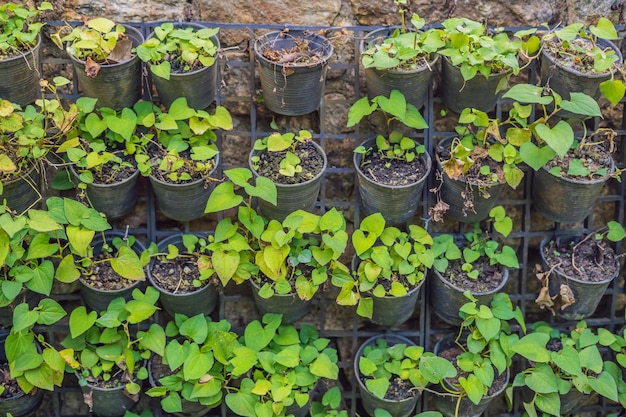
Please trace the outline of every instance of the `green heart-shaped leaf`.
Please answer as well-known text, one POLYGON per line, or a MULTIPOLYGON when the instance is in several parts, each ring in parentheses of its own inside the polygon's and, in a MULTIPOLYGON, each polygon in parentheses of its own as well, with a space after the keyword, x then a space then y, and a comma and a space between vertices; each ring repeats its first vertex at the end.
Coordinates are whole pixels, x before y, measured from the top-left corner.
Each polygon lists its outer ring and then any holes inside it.
POLYGON ((97 320, 98 314, 94 311, 87 313, 85 306, 80 306, 75 308, 70 315, 69 323, 70 329, 70 333, 72 338, 76 338, 85 332, 93 326, 97 320))
POLYGON ((562 159, 571 147, 574 141, 574 133, 572 127, 565 121, 561 120, 552 128, 546 125, 536 125, 535 130, 536 134, 550 146, 550 148, 556 152, 562 159))
POLYGON ((555 152, 550 148, 546 146, 542 147, 537 147, 534 143, 530 142, 525 142, 520 148, 520 156, 523 161, 532 168, 536 171, 540 169, 549 161, 555 156, 555 152))

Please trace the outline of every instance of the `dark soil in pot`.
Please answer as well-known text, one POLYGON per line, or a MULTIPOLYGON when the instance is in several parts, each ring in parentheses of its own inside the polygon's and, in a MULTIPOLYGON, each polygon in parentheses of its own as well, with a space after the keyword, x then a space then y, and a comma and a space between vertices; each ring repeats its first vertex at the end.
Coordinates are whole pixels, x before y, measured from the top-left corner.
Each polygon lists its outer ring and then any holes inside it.
POLYGON ((312 142, 307 141, 296 144, 295 151, 290 151, 300 158, 302 168, 301 172, 297 173, 292 177, 286 176, 279 173, 280 165, 280 161, 284 159, 287 151, 277 152, 263 152, 259 153, 258 168, 255 169, 258 175, 266 177, 279 184, 299 184, 313 179, 324 169, 324 159, 317 151, 312 142))
POLYGON ((101 170, 97 171, 92 171, 94 184, 113 184, 129 178, 137 171, 136 163, 133 157, 128 155, 119 155, 124 164, 120 164, 114 161, 110 161, 103 165, 101 170), (129 163, 132 166, 128 166, 129 163))
POLYGON ((490 265, 488 258, 480 258, 471 264, 473 269, 479 271, 478 278, 474 279, 469 277, 466 271, 462 270, 463 261, 459 260, 451 261, 445 275, 442 276, 456 286, 470 291, 473 293, 483 293, 491 291, 497 288, 503 280, 503 273, 502 268, 496 265, 490 265))
MULTIPOLYGON (((94 266, 93 273, 87 277, 82 275, 80 279, 83 283, 93 288, 94 288, 106 291, 116 291, 130 287, 135 284, 135 281, 127 279, 121 276, 112 269, 110 262, 103 262, 94 266)), ((94 255, 94 260, 101 260, 106 258, 106 254, 100 253, 102 254, 94 255)))
POLYGON ((592 237, 579 244, 575 240, 569 239, 554 239, 547 243, 543 249, 545 260, 549 268, 555 267, 565 275, 576 278, 583 281, 594 282, 606 281, 607 277, 615 276, 618 267, 613 249, 604 241, 596 241, 592 237))
POLYGON ((178 257, 171 260, 163 261, 156 259, 151 269, 152 278, 159 287, 173 294, 184 294, 191 293, 210 284, 212 280, 204 280, 200 281, 201 285, 197 288, 192 281, 199 279, 200 273, 197 264, 197 257, 190 255, 183 257, 178 257))
MULTIPOLYGON (((438 351, 438 356, 445 358, 454 365, 457 370, 457 376, 453 378, 448 378, 445 380, 456 387, 460 386, 459 381, 459 377, 465 377, 466 379, 469 374, 458 367, 456 357, 465 352, 458 346, 453 344, 453 346, 439 352, 438 351)), ((494 374, 495 376, 492 384, 488 389, 487 396, 492 396, 501 391, 504 386, 508 383, 507 373, 502 374, 498 374, 496 369, 494 367, 494 374)))
POLYGON ((612 173, 614 164, 610 154, 600 147, 596 146, 583 146, 574 151, 570 150, 563 158, 556 156, 544 166, 548 171, 557 170, 560 172, 560 176, 566 178, 582 180, 595 180, 599 178, 603 178, 612 173), (582 166, 586 172, 576 175, 568 173, 570 169, 570 163, 575 160, 582 162, 582 166))
POLYGON ((0 364, 0 384, 5 390, 0 394, 0 398, 7 399, 15 397, 23 393, 23 392, 16 380, 11 378, 10 375, 9 365, 5 363, 0 364))
MULTIPOLYGON (((397 376, 395 376, 390 379, 390 384, 384 399, 390 401, 399 401, 419 395, 419 391, 415 389, 412 383, 408 380, 404 380, 397 376)), ((360 376, 360 377, 364 385, 367 378, 360 376)))
POLYGON ((176 172, 178 176, 184 173, 190 174, 191 179, 179 181, 173 181, 167 176, 171 173, 158 169, 161 159, 165 156, 166 152, 155 146, 149 148, 148 151, 151 163, 156 164, 150 174, 155 178, 163 182, 173 184, 178 184, 192 182, 207 177, 207 173, 214 169, 216 159, 203 162, 206 164, 211 166, 205 171, 201 172, 196 170, 196 161, 191 160, 191 151, 188 149, 179 153, 178 156, 186 161, 176 172))
MULTIPOLYGON (((597 45, 587 39, 581 38, 577 38, 568 42, 569 46, 566 48, 564 44, 557 39, 544 41, 544 53, 550 56, 562 66, 583 74, 608 74, 611 72, 608 70, 603 73, 597 73, 594 69, 594 61, 592 56, 579 53, 576 51, 583 49, 590 51, 597 45)), ((610 50, 613 48, 606 46, 603 50, 610 50)))
MULTIPOLYGON (((481 186, 486 186, 494 184, 491 178, 492 174, 496 174, 499 184, 502 184, 506 182, 502 164, 489 157, 486 149, 482 148, 476 147, 471 157, 475 162, 470 168, 459 180, 463 181, 472 185, 481 186), (484 166, 489 166, 490 170, 489 176, 481 174, 480 169, 484 166)), ((450 159, 451 156, 449 147, 436 146, 436 156, 440 166, 442 165, 441 161, 446 161, 450 159)))
POLYGON ((378 152, 375 151, 364 157, 361 169, 365 176, 378 183, 386 185, 399 186, 409 185, 418 181, 425 176, 427 172, 427 168, 421 158, 415 158, 412 162, 407 162, 402 160, 382 158, 378 152))
MULTIPOLYGON (((308 40, 296 36, 293 40, 293 46, 286 49, 274 49, 269 47, 264 49, 262 52, 263 57, 271 61, 288 66, 290 64, 305 65, 314 65, 320 60, 324 59, 324 50, 311 50, 308 40)), ((280 36, 285 37, 291 36, 288 33, 280 32, 280 36)))

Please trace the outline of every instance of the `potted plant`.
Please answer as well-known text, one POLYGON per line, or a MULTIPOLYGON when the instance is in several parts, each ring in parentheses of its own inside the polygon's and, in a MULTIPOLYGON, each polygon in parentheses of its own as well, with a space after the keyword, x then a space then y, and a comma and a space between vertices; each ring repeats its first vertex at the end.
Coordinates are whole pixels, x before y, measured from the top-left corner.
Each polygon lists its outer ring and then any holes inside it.
POLYGON ((204 109, 212 103, 215 96, 218 62, 219 41, 217 35, 219 28, 207 28, 201 25, 187 22, 165 22, 155 28, 146 41, 136 48, 136 53, 143 62, 147 63, 160 101, 167 109, 177 97, 187 97, 189 106, 195 109, 204 109))
POLYGON ((65 363, 60 353, 41 336, 36 334, 33 329, 36 324, 45 326, 54 324, 67 315, 65 311, 55 300, 46 298, 41 300, 39 304, 31 309, 28 304, 22 303, 16 306, 13 316, 13 325, 11 329, 0 331, 0 365, 2 369, 3 381, 0 385, 0 412, 6 414, 17 416, 29 415, 38 408, 43 398, 44 391, 53 391, 55 386, 61 386, 65 372, 65 363))
MULTIPOLYGON (((473 222, 483 220, 494 205, 505 183, 515 189, 524 178, 523 163, 536 171, 533 190, 537 209, 550 219, 559 221, 582 220, 588 213, 603 184, 615 172, 611 168, 610 158, 589 139, 584 126, 581 138, 576 142, 574 128, 581 119, 601 115, 599 107, 592 98, 582 93, 572 93, 571 100, 565 100, 552 91, 546 94, 542 88, 528 84, 517 84, 502 96, 513 99, 513 107, 504 120, 490 118, 486 113, 475 109, 464 109, 459 118, 460 125, 455 128, 457 136, 444 139, 437 148, 437 161, 443 172, 440 185, 434 190, 437 194, 437 205, 429 210, 435 219, 442 219, 442 212, 456 220, 464 222, 473 222), (560 170, 552 170, 552 175, 548 175, 549 164, 558 164, 563 158, 562 166, 572 159, 579 159, 574 165, 580 174, 572 181, 563 177, 560 170), (561 206, 573 191, 580 197, 576 204, 566 210, 561 206), (541 105, 542 117, 531 119, 533 105, 541 105), (578 118, 558 119, 563 110, 579 115, 578 118), (596 169, 598 173, 590 175, 580 166, 588 159, 586 169, 596 169), (547 106, 557 102, 550 111, 547 106)), ((609 133, 608 129, 600 129, 597 133, 609 133)))
POLYGON ((44 162, 48 162, 50 155, 66 132, 73 126, 77 108, 75 104, 67 106, 63 105, 57 91, 60 86, 67 84, 70 81, 62 77, 55 77, 53 82, 42 81, 41 88, 41 98, 23 108, 6 100, 0 100, 0 197, 7 200, 8 207, 17 213, 21 213, 34 206, 42 199, 41 186, 41 178, 44 173, 44 162), (45 98, 43 94, 51 94, 51 98, 45 98))
POLYGON ((305 129, 296 134, 289 132, 283 134, 275 132, 264 138, 255 141, 249 157, 249 165, 254 174, 269 178, 276 184, 277 194, 277 205, 272 205, 262 200, 258 203, 262 214, 270 219, 281 221, 289 214, 299 209, 313 211, 320 189, 322 177, 326 169, 327 163, 326 155, 322 147, 313 141, 311 133, 305 129))
POLYGON ((166 311, 173 317, 176 313, 194 316, 200 313, 210 314, 216 306, 218 293, 215 283, 217 280, 212 264, 211 254, 208 247, 211 240, 200 234, 185 233, 172 235, 164 239, 157 244, 153 242, 148 249, 153 259, 148 266, 147 275, 150 282, 161 294, 160 301, 166 311))
POLYGON ((142 33, 138 30, 128 25, 118 24, 104 17, 98 17, 86 21, 82 26, 72 27, 68 25, 62 27, 55 33, 51 35, 51 39, 61 50, 65 49, 69 56, 76 74, 81 92, 86 96, 97 98, 99 107, 109 107, 119 111, 125 107, 131 107, 142 97, 142 83, 141 62, 134 51, 144 40, 142 33))
POLYGON ((345 220, 342 213, 333 208, 321 216, 300 210, 293 212, 281 223, 275 220, 270 220, 259 237, 249 242, 254 251, 254 263, 259 267, 251 272, 250 282, 253 287, 253 295, 257 308, 263 313, 281 313, 285 322, 292 322, 300 319, 308 312, 313 296, 339 271, 348 270, 339 260, 347 245, 348 237, 345 220))
POLYGON ((308 114, 318 108, 323 95, 328 62, 333 53, 333 47, 328 39, 317 33, 303 30, 292 30, 287 28, 281 31, 273 31, 265 34, 256 39, 254 43, 255 57, 259 64, 259 71, 264 103, 272 112, 290 116, 294 116, 308 114))
POLYGON ((568 415, 575 412, 591 395, 596 395, 621 404, 622 407, 626 407, 626 387, 620 366, 610 359, 604 361, 602 351, 621 352, 626 345, 624 338, 600 327, 596 330, 589 328, 585 321, 580 321, 570 331, 554 328, 544 322, 533 323, 530 332, 510 348, 525 359, 523 368, 515 377, 511 387, 507 392, 507 396, 512 397, 514 388, 523 387, 524 407, 529 413, 557 416, 568 415))
POLYGON ((519 339, 518 335, 510 326, 515 320, 525 334, 526 328, 523 316, 519 307, 514 308, 507 294, 503 293, 495 294, 489 305, 479 305, 478 300, 466 291, 469 301, 461 307, 459 312, 462 322, 456 335, 441 339, 435 348, 435 352, 438 356, 448 359, 457 369, 457 377, 444 379, 437 388, 443 395, 437 395, 434 399, 436 408, 446 417, 455 416, 478 417, 483 413, 493 399, 504 392, 509 382, 510 368, 514 354, 512 348, 519 339))
POLYGON ((40 20, 42 13, 53 8, 50 2, 45 1, 35 7, 9 2, 0 6, 0 98, 19 105, 24 106, 31 104, 40 96, 40 53, 41 41, 40 32, 44 24, 40 20))
POLYGON ((590 316, 594 313, 611 281, 618 276, 620 268, 619 258, 605 240, 617 243, 626 237, 626 233, 620 223, 611 220, 605 228, 582 236, 576 234, 549 236, 541 242, 540 249, 543 265, 542 271, 537 271, 537 276, 541 281, 542 287, 535 302, 542 308, 547 308, 560 317, 569 320, 579 320, 590 316))
POLYGON ((230 330, 230 323, 225 320, 214 322, 202 313, 190 317, 178 316, 166 326, 167 332, 167 340, 162 355, 153 355, 148 363, 149 378, 151 387, 146 393, 150 397, 161 398, 160 403, 163 411, 177 415, 191 416, 205 415, 209 409, 218 407, 222 401, 226 386, 231 380, 228 370, 235 348, 240 346, 237 340, 238 336, 230 330))
POLYGON ((189 107, 185 97, 178 97, 166 112, 157 112, 154 127, 155 131, 153 145, 148 147, 147 154, 140 158, 139 167, 142 174, 149 177, 160 211, 169 218, 179 221, 189 221, 202 217, 208 199, 214 187, 214 178, 219 162, 219 153, 216 145, 217 139, 216 130, 221 129, 227 130, 232 129, 232 117, 226 108, 218 105, 212 114, 202 110, 195 110, 189 107))
POLYGON ((489 112, 494 108, 498 98, 498 93, 506 89, 511 75, 516 75, 532 62, 533 56, 539 49, 540 43, 539 38, 535 35, 536 29, 523 30, 511 35, 502 28, 488 28, 485 24, 465 18, 450 18, 442 21, 442 28, 436 30, 446 45, 437 52, 444 56, 442 62, 442 83, 441 94, 443 105, 459 114, 465 108, 475 108, 482 111, 489 112))
MULTIPOLYGON (((441 319, 450 324, 457 325, 461 323, 458 313, 459 309, 468 301, 464 295, 467 290, 482 304, 488 305, 496 293, 501 292, 507 282, 509 275, 509 268, 520 268, 516 252, 512 247, 502 244, 476 223, 471 231, 464 233, 461 237, 446 233, 434 236, 432 247, 433 265, 428 294, 431 308, 441 319)), ((495 230, 505 237, 512 231, 512 219, 506 215, 503 206, 496 206, 491 211, 491 219, 495 230)))
POLYGON ((298 417, 304 417, 309 411, 312 392, 322 378, 336 380, 338 376, 337 353, 335 349, 329 346, 330 339, 320 338, 317 330, 313 326, 303 323, 299 331, 291 325, 281 325, 282 320, 281 314, 264 314, 262 321, 254 320, 247 324, 240 340, 241 346, 233 348, 233 357, 230 361, 229 371, 234 378, 241 377, 239 388, 227 385, 226 404, 231 411, 239 416, 250 417, 265 416, 269 417, 291 415, 298 417))
POLYGON ((57 256, 59 263, 54 273, 55 279, 65 283, 71 283, 78 280, 80 284, 81 294, 86 305, 97 312, 104 310, 111 300, 118 297, 130 298, 134 289, 140 286, 145 279, 144 267, 149 261, 147 254, 141 255, 145 248, 134 236, 117 232, 107 232, 112 226, 96 211, 72 199, 52 197, 46 201, 50 218, 63 227, 57 236, 60 240, 57 256))
POLYGON ((433 257, 430 250, 433 240, 430 234, 422 227, 415 225, 409 225, 407 233, 395 227, 385 227, 385 221, 380 213, 375 213, 363 219, 352 235, 352 242, 355 252, 352 271, 353 277, 348 274, 345 278, 340 272, 332 278, 333 284, 342 288, 336 300, 339 305, 357 305, 357 314, 370 319, 373 323, 384 326, 391 326, 403 323, 412 316, 422 284, 425 282, 427 268, 432 267, 433 257))
POLYGON ((36 307, 40 299, 50 295, 55 275, 55 265, 52 260, 61 253, 59 240, 64 234, 63 227, 52 218, 49 212, 31 209, 24 215, 17 216, 12 214, 5 205, 0 205, 0 248, 0 270, 2 279, 0 281, 0 326, 8 328, 11 324, 16 304, 25 303, 32 308, 36 307))
POLYGON ((435 66, 439 58, 437 51, 444 43, 434 30, 422 31, 426 21, 414 13, 409 21, 414 28, 408 28, 405 22, 405 11, 406 0, 394 0, 401 16, 402 25, 398 27, 384 27, 368 33, 360 45, 361 59, 364 69, 368 97, 372 99, 377 96, 389 97, 392 90, 400 90, 405 96, 407 101, 419 109, 423 106, 435 66))
POLYGON ((341 391, 338 386, 333 386, 324 393, 320 401, 313 401, 311 404, 311 412, 310 410, 311 417, 327 417, 331 416, 342 417, 348 417, 348 411, 344 409, 339 409, 342 398, 341 391))
POLYGON ((619 38, 613 23, 607 18, 601 17, 595 25, 587 25, 578 22, 550 31, 542 36, 541 61, 541 85, 549 84, 550 88, 564 98, 569 98, 570 92, 582 92, 596 99, 602 94, 606 98, 615 106, 624 96, 624 71, 622 67, 622 56, 620 50, 612 41, 619 38))
POLYGON ((613 149, 615 134, 610 128, 600 128, 590 134, 582 121, 594 117, 602 116, 600 109, 593 98, 583 93, 571 92, 569 100, 563 99, 553 91, 546 96, 542 87, 519 83, 502 96, 527 105, 535 104, 540 106, 540 117, 531 123, 516 127, 517 138, 525 138, 518 142, 520 159, 536 171, 533 183, 533 207, 551 220, 563 223, 572 223, 582 221, 591 211, 596 200, 609 177, 618 175, 612 156, 606 149, 613 149), (568 112, 568 118, 556 121, 562 111, 568 112), (580 126, 582 133, 576 134, 571 126, 580 126), (536 141, 531 141, 529 135, 534 137, 536 141))
POLYGON ((149 321, 158 309, 155 305, 159 296, 158 290, 148 286, 144 294, 138 289, 133 290, 132 299, 127 301, 120 297, 114 299, 102 313, 88 312, 84 306, 77 307, 71 312, 69 320, 69 334, 61 343, 65 349, 61 353, 72 372, 76 374, 84 395, 85 402, 90 405, 90 411, 101 417, 122 417, 126 410, 131 410, 139 400, 141 393, 141 381, 147 379, 148 375, 145 363, 152 353, 163 356, 165 345, 165 332, 162 327, 155 323, 148 325, 149 321))
POLYGON ((355 356, 354 363, 354 374, 360 390, 365 411, 371 416, 375 417, 375 409, 383 409, 395 417, 407 417, 411 415, 423 390, 430 384, 438 384, 445 378, 450 378, 456 376, 456 371, 450 362, 429 352, 424 352, 424 347, 417 345, 409 339, 402 336, 391 334, 372 336, 361 345, 355 356))
MULTIPOLYGON (((138 181, 140 174, 136 159, 141 158, 153 135, 139 131, 146 128, 144 121, 140 116, 152 112, 155 106, 149 102, 137 102, 133 109, 127 107, 119 111, 104 107, 95 110, 96 99, 81 97, 78 101, 80 123, 68 133, 65 141, 56 149, 56 153, 65 154, 70 167, 74 184, 78 183, 79 195, 87 201, 91 207, 105 214, 108 219, 116 219, 125 216, 133 210, 138 198, 138 181)), ((68 176, 66 172, 61 171, 60 175, 68 176)))
POLYGON ((424 129, 428 126, 416 107, 407 102, 403 94, 397 90, 393 90, 389 97, 378 96, 369 101, 367 97, 363 97, 355 102, 349 109, 347 127, 358 124, 366 116, 378 111, 384 118, 386 134, 378 134, 376 138, 368 139, 356 148, 354 152, 353 162, 358 178, 358 189, 365 215, 381 212, 387 223, 393 225, 405 223, 413 217, 422 192, 423 186, 432 166, 431 159, 424 146, 408 136, 399 129, 398 125, 404 125, 409 128, 424 129))

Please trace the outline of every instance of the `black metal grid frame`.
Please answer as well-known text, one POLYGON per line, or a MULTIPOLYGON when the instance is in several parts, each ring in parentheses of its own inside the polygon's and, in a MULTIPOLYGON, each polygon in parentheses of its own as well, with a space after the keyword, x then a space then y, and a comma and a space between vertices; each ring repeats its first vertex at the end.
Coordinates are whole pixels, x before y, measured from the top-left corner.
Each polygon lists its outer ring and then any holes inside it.
MULTIPOLYGON (((221 54, 216 103, 227 106, 236 103, 249 104, 249 119, 241 118, 243 128, 237 127, 221 136, 250 138, 250 145, 256 139, 270 134, 269 127, 260 123, 259 110, 263 105, 255 102, 260 87, 256 73, 252 41, 261 33, 270 30, 283 30, 286 25, 236 24, 213 22, 197 22, 206 26, 244 33, 245 40, 239 47, 231 48, 238 53, 236 58, 232 58, 228 48, 224 48, 221 54), (221 87, 227 82, 233 69, 242 70, 248 75, 249 95, 235 97, 224 94, 221 87)), ((404 335, 429 349, 440 335, 451 330, 450 326, 442 325, 427 307, 426 290, 422 290, 413 317, 405 324, 392 329, 384 329, 373 325, 353 314, 341 329, 328 324, 335 304, 332 294, 319 297, 315 300, 313 310, 303 320, 317 323, 321 336, 331 338, 337 346, 341 344, 350 352, 355 352, 366 337, 389 331, 404 335)), ((531 192, 532 175, 526 175, 519 191, 501 199, 499 203, 520 213, 509 239, 517 243, 521 269, 512 273, 506 291, 518 302, 525 314, 533 315, 550 322, 557 322, 546 312, 537 313, 534 304, 535 294, 529 285, 533 278, 532 270, 539 240, 555 230, 561 229, 559 224, 542 222, 539 228, 534 222, 543 217, 532 210, 531 192)), ((366 33, 379 27, 354 26, 350 27, 301 26, 289 25, 290 28, 325 32, 327 37, 346 36, 352 40, 353 56, 341 56, 336 53, 330 65, 335 77, 343 77, 348 80, 354 92, 345 98, 351 103, 365 94, 359 62, 359 43, 366 33)), ((351 163, 333 167, 329 160, 317 207, 321 211, 334 206, 351 214, 354 225, 359 223, 360 216, 357 192, 353 192, 349 201, 333 199, 328 179, 334 175, 354 175, 351 163)), ((618 299, 624 290, 620 285, 621 275, 610 284, 599 312, 586 321, 592 326, 608 328, 613 331, 621 329, 626 322, 623 309, 618 309, 618 299)), ((371 136, 371 132, 347 133, 326 131, 327 103, 322 99, 319 110, 304 118, 317 118, 320 131, 313 136, 325 149, 334 143, 353 139, 355 145, 371 136)), ((130 229, 132 233, 145 236, 149 242, 173 233, 172 228, 161 229, 153 196, 148 187, 141 197, 146 207, 145 225, 130 229)), ((352 357, 340 357, 341 377, 339 381, 350 416, 365 415, 360 408, 359 393, 352 372, 352 357)), ((434 88, 430 87, 423 114, 430 128, 418 133, 431 155, 438 140, 450 133, 432 127, 441 117, 437 111, 439 100, 435 95, 434 88)), ((603 205, 613 206, 614 219, 621 222, 624 218, 626 187, 623 181, 612 183, 607 194, 599 198, 596 207, 603 205)), ((232 303, 252 303, 251 297, 240 291, 227 289, 220 294, 219 307, 212 317, 230 319, 228 305, 232 303)), ((77 388, 63 388, 52 393, 52 410, 45 410, 42 415, 67 416, 61 412, 63 393, 77 388)), ((602 400, 598 404, 585 408, 591 415, 602 416, 612 412, 620 412, 621 408, 602 400)), ((434 199, 429 191, 435 182, 432 174, 418 208, 418 213, 427 213, 434 199)), ((523 409, 518 395, 512 412, 499 411, 487 415, 521 416, 523 409)), ((127 23, 138 28, 146 36, 162 22, 127 23)), ((596 217, 593 213, 577 230, 589 231, 594 229, 596 217)), ((626 166, 625 146, 621 146, 615 158, 619 168, 626 166)), ((176 231, 198 230, 195 222, 187 222, 174 227, 176 231)), ((79 96, 75 74, 72 91, 61 96, 72 100, 79 96)), ((54 58, 44 58, 43 63, 53 65, 68 64, 69 60, 54 58)), ((444 230, 453 232, 463 230, 464 225, 449 223, 444 230)), ((427 411, 428 395, 426 392, 416 411, 427 411)), ((222 169, 242 165, 223 157, 222 169)), ((494 114, 499 117, 506 107, 506 101, 499 101, 494 114)), ((56 297, 69 303, 79 302, 76 295, 56 297)), ((626 132, 621 120, 617 130, 622 142, 626 132)), ((298 123, 298 118, 286 118, 286 128, 298 123)), ((535 81, 537 71, 531 67, 528 74, 530 80, 535 81)), ((418 215, 414 221, 426 223, 432 231, 433 225, 418 215)), ((241 330, 245 323, 231 322, 235 330, 241 330)), ((48 336, 55 340, 55 331, 48 330, 48 336)), ((222 405, 221 416, 227 415, 227 409, 222 405)), ((162 415, 157 406, 153 411, 156 416, 162 415)), ((53 26, 60 26, 63 22, 48 22, 53 26)), ((124 228, 123 224, 116 222, 116 228, 124 228)), ((253 315, 250 319, 259 318, 252 308, 253 315)), ((144 92, 145 99, 152 98, 144 92)), ((569 323, 560 321, 561 325, 569 323)))

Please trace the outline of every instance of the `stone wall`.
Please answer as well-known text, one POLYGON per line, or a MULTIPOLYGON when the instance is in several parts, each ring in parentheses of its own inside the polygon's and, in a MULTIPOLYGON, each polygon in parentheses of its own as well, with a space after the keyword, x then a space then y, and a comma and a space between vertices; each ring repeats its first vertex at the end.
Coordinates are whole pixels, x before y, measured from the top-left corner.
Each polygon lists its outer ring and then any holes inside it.
MULTIPOLYGON (((396 4, 391 0, 378 1, 366 0, 317 0, 313 1, 291 0, 126 0, 107 1, 78 0, 51 0, 55 7, 54 18, 61 20, 79 20, 83 17, 105 16, 116 20, 129 21, 144 21, 189 19, 233 23, 290 24, 332 26, 359 25, 387 25, 399 23, 396 4)), ((479 20, 484 19, 491 25, 535 25, 545 22, 552 24, 580 21, 593 22, 603 15, 617 21, 617 12, 611 10, 611 6, 621 0, 448 0, 449 5, 455 4, 453 16, 464 16, 479 20)), ((450 9, 446 1, 408 0, 410 11, 417 13, 431 23, 437 22, 446 18, 450 9)))

